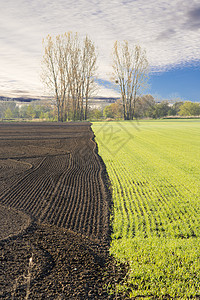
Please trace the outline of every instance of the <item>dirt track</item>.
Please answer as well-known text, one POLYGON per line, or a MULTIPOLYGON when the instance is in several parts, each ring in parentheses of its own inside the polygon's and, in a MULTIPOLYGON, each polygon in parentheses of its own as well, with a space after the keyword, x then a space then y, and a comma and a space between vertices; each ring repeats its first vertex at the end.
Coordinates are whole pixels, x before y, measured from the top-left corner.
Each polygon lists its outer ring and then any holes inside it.
POLYGON ((111 299, 114 297, 108 295, 105 288, 106 284, 114 285, 122 276, 122 269, 115 266, 112 260, 108 255, 108 247, 110 232, 109 222, 111 202, 105 169, 97 153, 96 145, 93 139, 93 134, 89 123, 49 124, 0 124, 0 202, 12 224, 14 219, 17 227, 11 229, 8 235, 8 226, 1 226, 1 237, 14 236, 0 241, 0 299, 24 299, 27 288, 27 276, 30 256, 32 257, 30 294, 28 299, 111 299), (22 218, 16 217, 17 212, 25 213, 24 222, 21 222, 22 218))

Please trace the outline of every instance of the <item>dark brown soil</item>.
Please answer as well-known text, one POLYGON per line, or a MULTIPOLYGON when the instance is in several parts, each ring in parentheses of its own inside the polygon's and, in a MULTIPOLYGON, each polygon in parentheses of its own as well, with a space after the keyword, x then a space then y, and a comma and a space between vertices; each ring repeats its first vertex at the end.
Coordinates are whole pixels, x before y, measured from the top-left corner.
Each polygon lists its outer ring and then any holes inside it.
POLYGON ((22 231, 27 228, 30 224, 30 217, 29 217, 25 214, 19 211, 0 205, 0 240, 5 239, 6 239, 15 235, 17 235, 22 231))
POLYGON ((115 286, 124 276, 124 268, 116 265, 108 253, 108 249, 110 238, 110 227, 109 223, 111 206, 111 199, 107 177, 104 166, 98 155, 93 133, 89 123, 47 124, 19 124, 8 124, 0 123, 0 210, 7 222, 0 222, 0 299, 24 299, 28 292, 29 273, 30 275, 30 293, 28 299, 122 299, 122 297, 107 294, 107 285, 115 286))

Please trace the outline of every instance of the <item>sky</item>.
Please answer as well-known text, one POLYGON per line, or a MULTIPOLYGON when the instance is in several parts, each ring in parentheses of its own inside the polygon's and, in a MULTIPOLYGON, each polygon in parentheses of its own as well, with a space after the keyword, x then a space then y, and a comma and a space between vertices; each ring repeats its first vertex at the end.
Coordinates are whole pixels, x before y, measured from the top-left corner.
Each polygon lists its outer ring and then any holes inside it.
POLYGON ((170 99, 175 98, 183 100, 200 101, 200 0, 167 0, 109 0, 29 0, 1 0, 0 7, 0 95, 31 96, 29 95, 39 96, 47 92, 44 88, 40 78, 41 72, 41 62, 43 54, 42 40, 49 34, 54 36, 70 31, 79 33, 80 37, 89 36, 95 44, 98 50, 98 74, 99 96, 118 96, 118 89, 110 82, 112 73, 112 51, 113 45, 116 40, 120 41, 127 40, 132 48, 138 43, 146 52, 150 67, 149 87, 144 93, 151 93, 155 98, 164 99, 170 99))

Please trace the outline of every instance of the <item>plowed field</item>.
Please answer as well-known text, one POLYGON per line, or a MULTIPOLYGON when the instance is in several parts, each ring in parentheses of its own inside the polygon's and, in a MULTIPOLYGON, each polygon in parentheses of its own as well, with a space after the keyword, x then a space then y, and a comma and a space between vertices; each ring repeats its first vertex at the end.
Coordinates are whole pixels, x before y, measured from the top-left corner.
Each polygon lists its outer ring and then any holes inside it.
POLYGON ((46 124, 19 124, 5 124, 1 123, 0 129, 0 213, 6 216, 7 223, 0 222, 1 237, 0 246, 0 299, 24 299, 29 290, 27 275, 31 274, 30 290, 29 299, 108 299, 113 297, 108 295, 105 289, 105 285, 117 281, 112 271, 116 268, 108 256, 109 230, 110 198, 106 174, 103 163, 98 155, 96 145, 93 139, 90 123, 46 124), (33 265, 29 266, 29 260, 32 256, 33 265))

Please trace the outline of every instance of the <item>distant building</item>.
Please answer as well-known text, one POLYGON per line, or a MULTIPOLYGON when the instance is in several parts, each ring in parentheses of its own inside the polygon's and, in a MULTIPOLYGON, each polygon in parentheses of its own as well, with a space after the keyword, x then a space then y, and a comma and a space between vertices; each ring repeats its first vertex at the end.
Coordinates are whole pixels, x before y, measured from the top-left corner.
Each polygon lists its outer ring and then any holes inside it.
POLYGON ((114 103, 120 98, 114 97, 94 97, 96 98, 89 99, 89 100, 88 104, 91 109, 98 109, 103 110, 104 108, 112 103, 114 103))

